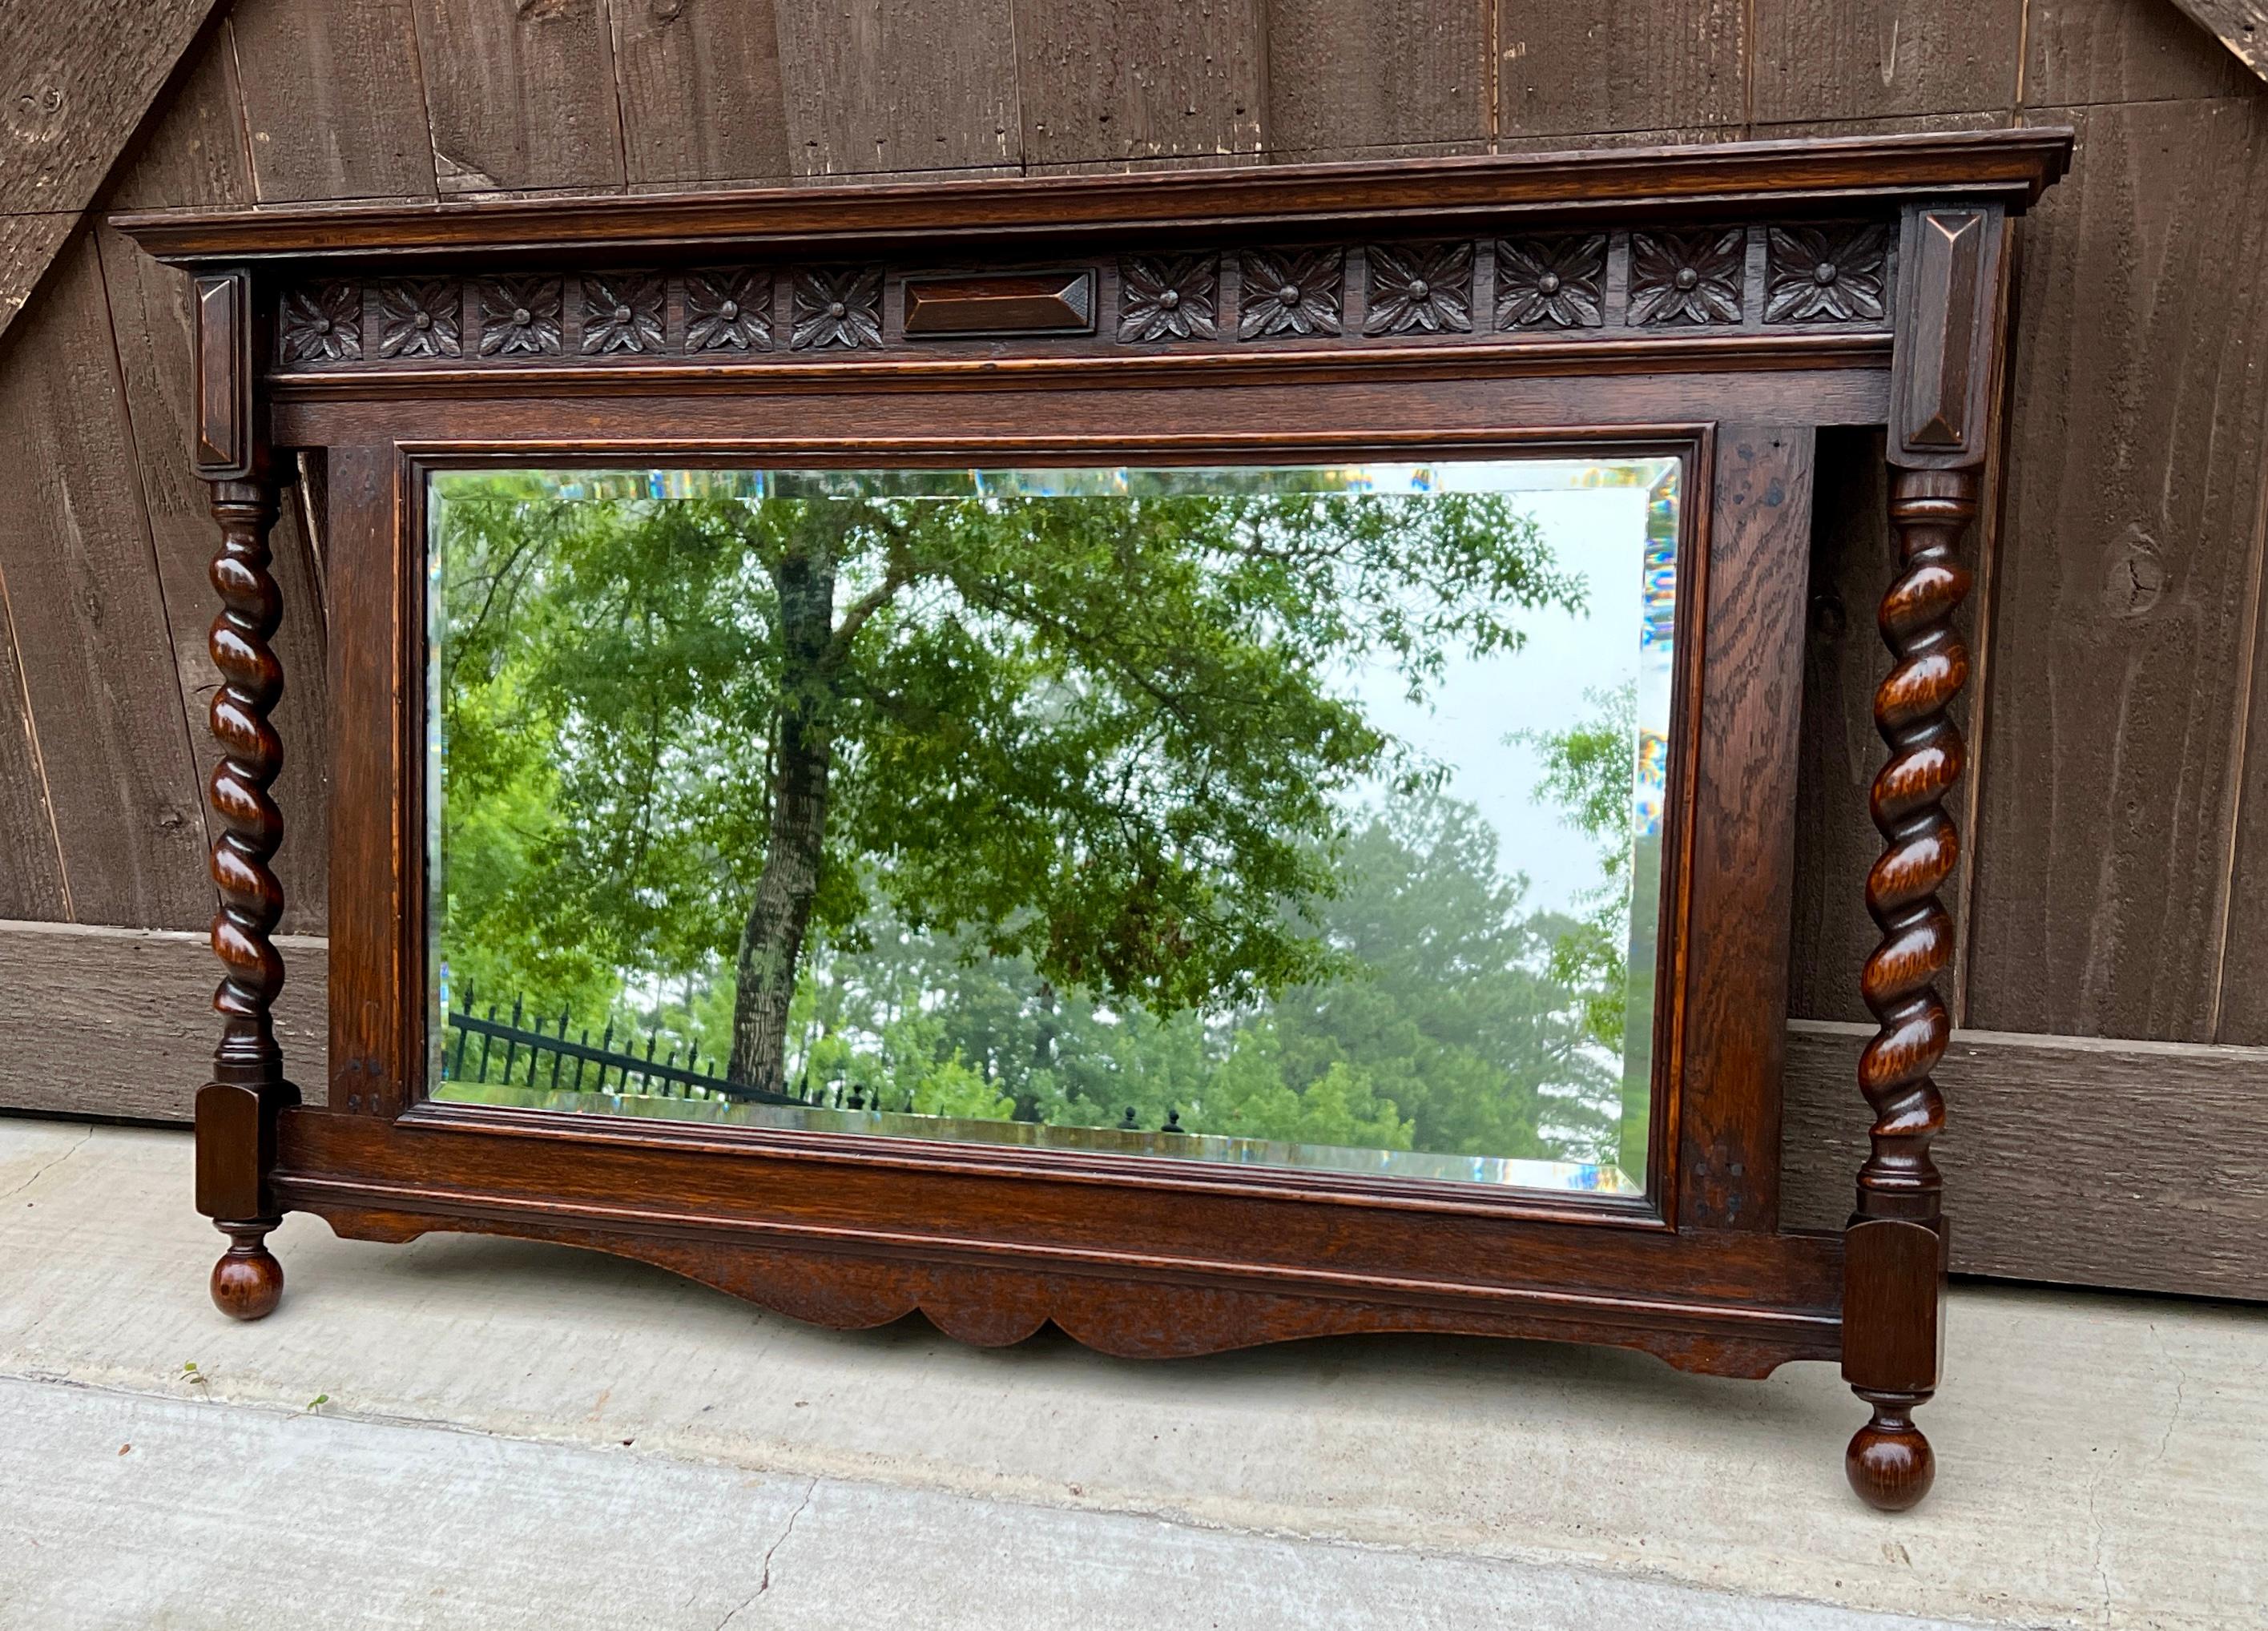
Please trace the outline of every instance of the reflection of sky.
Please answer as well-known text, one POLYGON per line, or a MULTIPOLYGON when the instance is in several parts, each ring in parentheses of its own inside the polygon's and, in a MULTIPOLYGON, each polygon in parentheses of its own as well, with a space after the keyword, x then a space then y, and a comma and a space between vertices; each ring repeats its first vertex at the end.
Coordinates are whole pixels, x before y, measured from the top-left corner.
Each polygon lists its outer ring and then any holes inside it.
MULTIPOLYGON (((1124 492, 1131 482, 1202 492, 1231 473, 1237 486, 1261 481, 1268 490, 1403 493, 1479 491, 1502 493, 1537 523, 1559 569, 1581 574, 1590 591, 1582 614, 1542 607, 1514 618, 1526 638, 1521 650, 1478 659, 1453 655, 1423 704, 1410 702, 1402 677, 1385 663, 1335 680, 1350 687, 1372 723, 1451 770, 1447 791, 1477 806, 1499 835, 1502 868, 1528 875, 1531 906, 1568 908, 1601 881, 1595 842, 1566 823, 1559 808, 1534 797, 1544 766, 1540 751, 1514 734, 1564 731, 1601 711, 1586 696, 1639 680, 1639 718, 1653 774, 1659 777, 1670 694, 1667 614, 1675 599, 1673 562, 1659 560, 1655 582, 1646 581, 1649 485, 1665 467, 1659 460, 1594 461, 1531 459, 1234 470, 1072 468, 902 472, 584 471, 554 476, 564 496, 592 498, 813 496, 832 489, 856 491, 880 479, 899 496, 1001 491, 1032 496, 1124 492), (1654 642, 1644 642, 1649 589, 1658 625, 1654 642)), ((1660 819, 1660 790, 1639 784, 1639 819, 1650 827, 1660 819)), ((1663 552, 1675 538, 1675 518, 1666 505, 1657 519, 1663 552)), ((443 474, 433 483, 437 504, 456 479, 443 474)))
MULTIPOLYGON (((1520 731, 1557 731, 1595 715, 1585 690, 1607 691, 1628 682, 1638 673, 1642 618, 1641 555, 1647 495, 1638 487, 1516 492, 1515 506, 1534 518, 1562 569, 1581 573, 1589 585, 1588 606, 1580 616, 1549 606, 1514 620, 1526 636, 1521 650, 1480 658, 1455 656, 1425 705, 1411 705, 1398 673, 1375 667, 1356 677, 1356 691, 1371 722, 1453 769, 1447 791, 1476 805, 1498 834, 1503 867, 1529 876, 1531 906, 1566 907, 1601 881, 1595 842, 1565 821, 1558 807, 1533 797, 1544 764, 1537 747, 1506 738, 1520 731)), ((1516 465, 1504 473, 1518 481, 1516 465)))

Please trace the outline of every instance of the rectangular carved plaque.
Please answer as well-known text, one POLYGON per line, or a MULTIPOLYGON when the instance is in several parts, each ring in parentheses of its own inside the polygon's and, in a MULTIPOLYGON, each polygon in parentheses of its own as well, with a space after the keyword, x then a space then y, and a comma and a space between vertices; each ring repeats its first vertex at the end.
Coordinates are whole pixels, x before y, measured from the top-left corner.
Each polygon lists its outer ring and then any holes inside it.
POLYGON ((966 337, 1044 334, 1092 334, 1095 326, 1095 277, 1092 268, 909 279, 904 287, 904 333, 909 337, 966 337))
POLYGON ((207 480, 243 474, 250 458, 249 299, 247 280, 240 272, 199 276, 195 282, 196 327, 195 367, 195 465, 207 480))
POLYGON ((1911 276, 1916 287, 1916 310, 1933 314, 1933 321, 1911 334, 1911 361, 1898 408, 1901 440, 1909 448, 1949 453, 1969 450, 1973 431, 1970 400, 1978 304, 1983 298, 1987 217, 1982 210, 1933 209, 1920 213, 1913 237, 1911 276))

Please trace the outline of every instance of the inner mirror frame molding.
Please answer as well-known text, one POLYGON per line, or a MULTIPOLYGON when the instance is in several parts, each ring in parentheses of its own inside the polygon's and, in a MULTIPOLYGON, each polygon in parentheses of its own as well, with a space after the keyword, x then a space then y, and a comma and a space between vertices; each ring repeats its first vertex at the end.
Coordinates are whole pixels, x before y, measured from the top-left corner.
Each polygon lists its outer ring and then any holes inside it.
POLYGON ((1432 1331, 1625 1344, 1696 1371, 1760 1378, 1787 1360, 1833 1360, 1871 1412, 1845 1457, 1854 1489, 1885 1510, 1920 1500, 1934 1461, 1911 1416, 1939 1384, 1946 1223, 1930 1146, 1944 1115, 1931 1075, 1950 1032, 1934 983, 1954 945, 1941 900, 1958 842, 1944 803, 1964 759, 1947 710, 1969 668, 1951 621, 1970 583, 1960 554, 1999 430, 2014 222, 2066 167, 2070 132, 2029 129, 1512 157, 588 199, 119 215, 113 224, 190 276, 196 368, 191 452, 217 519, 213 872, 222 1038, 196 1108, 196 1205, 230 1239, 211 1285, 222 1310, 251 1319, 276 1306, 283 1275, 264 1241, 287 1210, 315 1212, 343 1237, 401 1242, 438 1228, 558 1240, 642 1259, 801 1319, 856 1328, 921 1311, 961 1341, 1010 1344, 1049 1322, 1110 1354, 1171 1356, 1325 1333, 1432 1331), (1686 474, 1651 1169, 1642 1199, 1460 1189, 1342 1174, 545 1113, 427 1099, 423 513, 428 471, 486 466, 1273 461, 1488 454, 1678 455, 1686 474), (1838 1236, 1780 1229, 1780 1091, 1815 431, 1832 426, 1885 426, 1896 568, 1879 614, 1892 660, 1874 709, 1889 752, 1872 793, 1885 849, 1862 885, 1882 941, 1858 976, 1880 1026, 1858 1083, 1875 1116, 1850 1226, 1838 1236), (323 536, 331 691, 330 1079, 311 1100, 288 1078, 270 1016, 285 970, 277 946, 279 624, 268 534, 295 480, 323 536))

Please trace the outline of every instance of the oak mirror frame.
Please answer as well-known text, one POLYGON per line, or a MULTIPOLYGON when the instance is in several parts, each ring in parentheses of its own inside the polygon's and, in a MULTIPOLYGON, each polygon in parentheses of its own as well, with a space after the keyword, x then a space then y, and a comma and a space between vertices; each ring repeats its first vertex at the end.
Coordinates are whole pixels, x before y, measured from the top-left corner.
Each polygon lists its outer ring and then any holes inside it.
POLYGON ((1692 1370, 1760 1377, 1787 1360, 1834 1360, 1870 1412, 1845 1455, 1853 1488, 1886 1510, 1921 1499, 1934 1462, 1911 1414, 1938 1386, 1946 1223, 1929 1145, 1944 1116, 1931 1076, 1950 1028, 1933 984, 1953 946, 1941 901, 1959 842, 1945 805, 1964 753, 1947 712, 1969 665, 1951 621, 1970 584, 1962 553, 1997 442, 2014 221, 2065 169, 2069 132, 2025 130, 1150 174, 464 204, 122 215, 114 224, 189 277, 197 368, 192 456, 218 519, 214 878, 222 1039, 197 1106, 197 1205, 230 1239, 211 1285, 224 1311, 254 1319, 276 1308, 283 1274, 264 1240, 288 1209, 318 1213, 342 1236, 401 1242, 438 1228, 556 1239, 644 1260, 805 1319, 862 1327, 919 1311, 962 1341, 1008 1344, 1051 1322, 1106 1352, 1163 1357, 1333 1332, 1437 1331, 1624 1344, 1692 1370), (466 471, 1251 470, 1545 458, 1657 460, 1677 472, 1675 630, 1643 1186, 1605 1195, 1076 1146, 882 1135, 826 1126, 578 1114, 437 1094, 428 891, 428 489, 466 471), (1875 1125, 1843 1233, 1784 1232, 1778 1222, 1781 1071, 1814 450, 1822 428, 1881 427, 1895 545, 1880 614, 1889 658, 1875 711, 1889 751, 1872 801, 1886 847, 1861 888, 1883 939, 1857 978, 1881 1027, 1859 1071, 1875 1125), (330 1080, 302 1091, 276 1043, 279 739, 269 718, 285 680, 270 640, 284 615, 267 542, 285 486, 297 483, 321 535, 330 669, 330 1080))

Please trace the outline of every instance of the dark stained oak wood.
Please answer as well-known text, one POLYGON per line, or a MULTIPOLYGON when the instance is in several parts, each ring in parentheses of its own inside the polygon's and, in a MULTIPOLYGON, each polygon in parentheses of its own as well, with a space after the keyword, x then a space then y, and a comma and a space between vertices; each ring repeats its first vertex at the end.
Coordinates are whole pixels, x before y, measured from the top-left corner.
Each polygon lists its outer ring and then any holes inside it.
POLYGON ((1198 169, 1128 175, 878 185, 851 191, 813 188, 579 199, 568 209, 553 201, 485 201, 475 205, 359 207, 166 215, 138 211, 114 222, 158 259, 381 258, 462 249, 562 252, 638 245, 647 252, 750 241, 813 249, 858 243, 930 242, 961 234, 996 242, 1037 235, 1059 243, 1083 233, 1167 233, 1233 220, 1248 232, 1315 223, 1343 230, 1400 217, 1439 224, 1481 217, 1509 221, 1528 214, 1672 214, 1705 208, 1719 213, 1735 197, 1750 214, 1793 205, 1860 211, 1870 201, 1917 193, 2029 204, 2065 170, 2070 143, 2055 129, 2022 129, 1402 161, 1392 165, 1293 165, 1237 171, 1198 169))
POLYGON ((1803 561, 1808 551, 1814 434, 1810 427, 1734 423, 1716 427, 1713 472, 1705 501, 1709 526, 1707 569, 1680 578, 1680 593, 1705 595, 1697 720, 1690 726, 1696 768, 1688 825, 1690 907, 1697 930, 1688 945, 1682 1010, 1686 1044, 1679 1095, 1676 1215, 1683 1228, 1773 1231, 1777 1228, 1779 1054, 1785 1010, 1796 746, 1801 697, 1803 561))
MULTIPOLYGON (((1948 621, 1966 584, 1951 559, 1994 436, 2007 217, 2061 171, 2058 137, 2022 133, 1533 159, 1432 160, 798 195, 782 193, 352 212, 120 217, 115 224, 213 289, 199 312, 203 457, 221 522, 217 878, 225 1025, 213 1082, 198 1095, 199 1205, 232 1235, 214 1296, 239 1318, 271 1309, 282 1282, 261 1243, 287 1208, 377 1239, 459 1227, 572 1241, 647 1260, 811 1319, 868 1325, 919 1308, 969 1341, 1015 1341, 1050 1320, 1108 1352, 1167 1355, 1336 1330, 1450 1330, 1626 1343, 1691 1369, 1756 1376, 1788 1359, 1833 1356, 1874 1413, 1851 1448, 1853 1488, 1885 1509, 1920 1498, 1931 1463, 1911 1413, 1935 1388, 1946 1239, 1928 1146, 1940 1114, 1930 1073, 1950 1025, 1933 984, 1950 954, 1950 922, 1935 898, 1955 851, 1942 800, 1960 766, 1946 708, 1966 673, 1948 621), (426 1100, 423 481, 432 468, 507 461, 793 459, 814 463, 1339 459, 1392 451, 1675 454, 1683 464, 1677 679, 1646 1195, 1585 1198, 1042 1150, 558 1116, 426 1100), (1896 664, 1875 710, 1893 756, 1874 791, 1887 849, 1867 888, 1885 938, 1863 978, 1881 1031, 1859 1067, 1877 1120, 1846 1237, 1780 1228, 1781 1078, 1815 451, 1819 425, 1887 423, 1901 568, 1881 615, 1896 664), (268 572, 274 446, 322 455, 335 737, 329 1076, 322 1106, 298 1106, 272 1040, 280 890, 273 872, 276 586, 268 572), (1342 305, 1292 345, 1247 314, 1241 276, 1281 242, 1321 244, 1342 305), (796 320, 716 358, 670 349, 673 315, 730 289, 796 320), (1403 336, 1376 268, 1417 264, 1446 316, 1403 336), (400 255, 420 256, 421 354, 396 367, 400 255), (1537 233, 1596 238, 1547 290, 1537 233), (519 325, 519 344, 460 344, 464 322, 519 325)), ((1094 50, 1094 72, 1196 50, 1204 14, 1094 50)))

